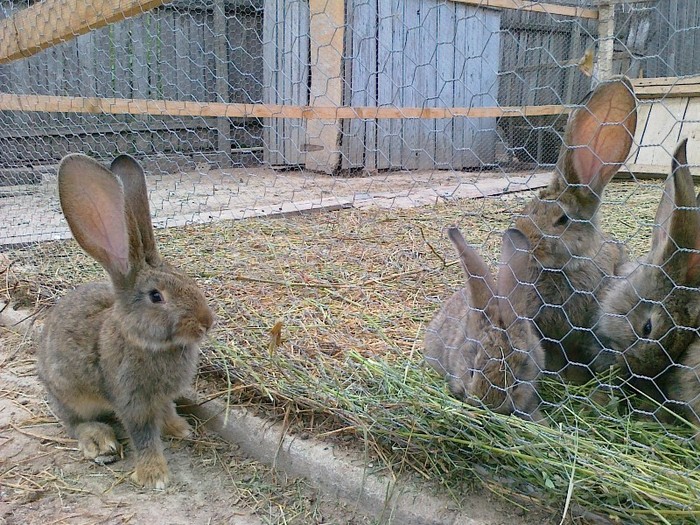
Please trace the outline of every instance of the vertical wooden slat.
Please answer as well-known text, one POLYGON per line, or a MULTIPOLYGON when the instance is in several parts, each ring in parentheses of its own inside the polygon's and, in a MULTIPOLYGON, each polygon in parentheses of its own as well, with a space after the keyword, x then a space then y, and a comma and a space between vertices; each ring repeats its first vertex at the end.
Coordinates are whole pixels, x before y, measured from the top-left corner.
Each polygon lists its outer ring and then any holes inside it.
MULTIPOLYGON (((455 53, 457 49, 456 36, 456 10, 458 6, 450 2, 438 5, 438 12, 436 34, 436 49, 434 63, 436 70, 435 105, 441 107, 455 107, 454 93, 457 74, 454 69, 455 61, 455 53)), ((434 138, 435 156, 435 167, 443 169, 450 169, 454 168, 453 152, 455 148, 454 140, 453 119, 439 119, 434 121, 436 133, 434 138)))
MULTIPOLYGON (((403 28, 405 45, 401 50, 401 41, 397 42, 398 52, 403 51, 403 66, 394 76, 393 80, 399 87, 400 99, 399 106, 417 106, 420 102, 418 90, 419 86, 417 59, 422 42, 420 40, 420 0, 408 0, 403 2, 404 6, 403 28)), ((414 170, 418 168, 418 161, 419 153, 418 148, 420 127, 421 123, 412 119, 398 121, 399 127, 397 133, 400 140, 402 156, 392 162, 395 167, 414 170)))
MULTIPOLYGON (((228 46, 227 33, 226 0, 215 0, 213 20, 214 24, 214 51, 216 58, 216 66, 215 70, 216 80, 216 95, 219 102, 229 102, 228 46)), ((229 167, 231 163, 231 128, 230 119, 220 116, 217 120, 217 149, 220 155, 220 163, 222 167, 229 167)))
MULTIPOLYGON (((342 65, 345 23, 345 1, 309 0, 310 60, 310 72, 311 78, 309 106, 342 106, 342 65)), ((306 157, 306 168, 332 174, 340 165, 340 122, 332 120, 313 120, 306 124, 307 137, 305 146, 308 150, 306 157)))

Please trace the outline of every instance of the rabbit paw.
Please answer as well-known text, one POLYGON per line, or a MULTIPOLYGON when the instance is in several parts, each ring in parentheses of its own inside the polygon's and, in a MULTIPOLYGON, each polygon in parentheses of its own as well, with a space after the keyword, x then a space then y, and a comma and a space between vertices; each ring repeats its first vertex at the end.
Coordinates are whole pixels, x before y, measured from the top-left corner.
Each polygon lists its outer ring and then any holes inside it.
POLYGON ((161 490, 165 489, 169 482, 169 471, 166 460, 162 454, 155 454, 153 455, 147 455, 140 458, 137 464, 134 472, 131 476, 131 480, 135 483, 146 488, 152 488, 157 490, 161 490))
POLYGON ((105 423, 93 422, 81 424, 76 430, 79 451, 83 453, 84 457, 93 461, 99 464, 108 464, 116 461, 122 457, 122 449, 116 438, 113 428, 105 423))
POLYGON ((192 433, 192 428, 188 422, 182 417, 174 413, 174 410, 173 413, 168 415, 165 419, 163 423, 162 433, 165 435, 181 439, 189 437, 192 433))

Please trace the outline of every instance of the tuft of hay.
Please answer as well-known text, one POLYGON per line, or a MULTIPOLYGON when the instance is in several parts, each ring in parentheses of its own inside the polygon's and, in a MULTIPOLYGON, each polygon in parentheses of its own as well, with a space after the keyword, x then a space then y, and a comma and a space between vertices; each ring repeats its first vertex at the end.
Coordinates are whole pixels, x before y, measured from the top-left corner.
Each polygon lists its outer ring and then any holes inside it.
MULTIPOLYGON (((633 521, 639 523, 693 523, 700 511, 699 454, 688 441, 692 430, 683 424, 669 428, 620 414, 625 401, 612 397, 603 407, 590 400, 595 386, 573 387, 548 379, 543 388, 550 428, 466 406, 450 397, 442 380, 423 367, 421 352, 423 329, 445 297, 463 284, 463 275, 442 229, 455 223, 492 264, 497 260, 501 232, 511 224, 513 215, 531 195, 526 193, 503 197, 444 203, 430 207, 396 210, 347 210, 314 215, 263 218, 158 231, 159 242, 166 257, 200 280, 219 318, 205 357, 204 371, 213 372, 226 386, 229 402, 258 405, 270 414, 289 418, 297 430, 366 444, 392 471, 410 470, 438 482, 457 494, 477 481, 509 499, 601 521, 633 521)), ((30 301, 50 303, 70 284, 104 274, 70 243, 49 243, 10 253, 21 288, 30 301)), ((606 193, 602 229, 628 244, 634 257, 644 254, 649 244, 650 228, 661 193, 661 183, 613 183, 606 193)))

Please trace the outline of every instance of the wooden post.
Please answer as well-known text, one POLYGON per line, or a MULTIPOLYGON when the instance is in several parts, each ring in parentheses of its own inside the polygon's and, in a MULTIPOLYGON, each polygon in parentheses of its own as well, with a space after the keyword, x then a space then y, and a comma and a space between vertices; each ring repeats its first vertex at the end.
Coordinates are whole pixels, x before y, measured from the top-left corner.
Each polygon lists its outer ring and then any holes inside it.
POLYGON ((599 14, 598 33, 599 37, 598 56, 596 71, 593 76, 593 88, 598 83, 608 80, 613 76, 614 31, 615 26, 614 21, 614 12, 615 8, 614 3, 600 3, 598 10, 599 14))
MULTIPOLYGON (((342 64, 345 18, 345 1, 309 0, 310 16, 310 71, 311 79, 309 108, 312 113, 314 106, 331 106, 340 107, 342 103, 342 64)), ((340 164, 340 120, 313 119, 307 122, 306 168, 332 174, 340 164)))
MULTIPOLYGON (((215 0, 213 15, 216 65, 215 69, 216 81, 216 90, 218 102, 229 103, 229 84, 228 51, 226 8, 226 0, 215 0)), ((231 124, 228 117, 217 117, 217 146, 220 168, 226 168, 232 166, 231 151, 232 144, 231 137, 231 124)))

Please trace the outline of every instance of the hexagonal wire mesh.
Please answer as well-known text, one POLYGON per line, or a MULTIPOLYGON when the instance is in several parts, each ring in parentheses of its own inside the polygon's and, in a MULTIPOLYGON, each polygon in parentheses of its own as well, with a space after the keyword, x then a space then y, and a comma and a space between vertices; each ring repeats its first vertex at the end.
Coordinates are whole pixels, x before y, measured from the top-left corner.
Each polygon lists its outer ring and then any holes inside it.
MULTIPOLYGON (((696 423, 700 402, 697 275, 698 222, 692 175, 684 151, 677 151, 673 175, 662 189, 679 138, 689 138, 688 157, 693 166, 698 103, 700 3, 665 0, 620 3, 597 10, 574 0, 528 12, 446 0, 214 0, 206 2, 176 0, 132 17, 74 36, 35 54, 0 64, 0 197, 0 227, 7 302, 41 311, 75 285, 104 274, 71 240, 56 194, 57 164, 66 153, 83 152, 105 163, 125 152, 139 160, 146 171, 154 225, 164 255, 200 280, 220 318, 207 353, 208 363, 244 385, 242 397, 272 399, 333 416, 349 432, 375 425, 379 442, 410 451, 413 465, 424 461, 393 428, 413 429, 416 414, 388 413, 384 422, 363 420, 362 396, 397 404, 409 393, 438 396, 440 408, 469 414, 469 409, 442 395, 442 379, 422 366, 424 332, 427 358, 457 397, 500 414, 514 414, 562 429, 635 422, 653 427, 647 440, 628 433, 621 440, 654 445, 695 434, 681 419, 696 423), (614 73, 633 78, 631 84, 603 82, 614 73), (611 181, 621 164, 633 182, 611 181), (393 372, 401 380, 397 391, 383 383, 393 372), (366 371, 379 361, 383 381, 366 371), (458 253, 468 278, 455 268, 458 253), (567 126, 567 113, 579 109, 567 126)), ((0 0, 0 11, 7 21, 40 3, 0 0)), ((36 28, 58 25, 61 17, 37 10, 36 28)), ((630 510, 620 510, 602 496, 596 503, 617 516, 640 518, 630 510)), ((646 509, 647 502, 626 494, 632 509, 646 509)), ((545 467, 533 460, 525 469, 538 477, 545 467)), ((436 409, 421 397, 418 412, 436 409)), ((443 439, 454 431, 430 428, 443 439)), ((596 430, 582 432, 595 443, 596 430)))

